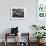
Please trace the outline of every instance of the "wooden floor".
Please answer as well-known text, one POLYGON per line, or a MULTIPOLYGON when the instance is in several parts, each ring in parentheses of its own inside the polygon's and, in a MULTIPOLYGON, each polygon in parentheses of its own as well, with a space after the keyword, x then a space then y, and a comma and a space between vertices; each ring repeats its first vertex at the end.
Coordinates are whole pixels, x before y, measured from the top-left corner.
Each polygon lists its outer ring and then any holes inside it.
MULTIPOLYGON (((8 42, 8 46, 15 46, 15 43, 11 43, 13 42, 9 43, 8 42)), ((33 43, 29 43, 32 45, 29 46, 37 46, 37 43, 31 42, 33 43)), ((0 46, 5 46, 3 45, 5 44, 0 42, 0 46)), ((44 45, 41 46, 46 46, 46 44, 45 42, 44 45)), ((24 46, 25 46, 25 45, 24 44, 24 46)))

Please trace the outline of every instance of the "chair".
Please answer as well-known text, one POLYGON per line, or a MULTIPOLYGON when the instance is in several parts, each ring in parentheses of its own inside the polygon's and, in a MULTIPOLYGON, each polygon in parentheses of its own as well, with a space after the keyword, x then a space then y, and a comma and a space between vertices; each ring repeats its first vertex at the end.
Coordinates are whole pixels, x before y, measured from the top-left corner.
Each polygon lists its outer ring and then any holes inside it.
POLYGON ((9 45, 8 44, 7 39, 11 37, 12 36, 17 36, 17 38, 15 38, 16 42, 16 46, 18 46, 18 33, 16 34, 12 34, 6 33, 5 36, 5 46, 9 45))
POLYGON ((18 32, 18 27, 14 28, 11 28, 11 33, 5 33, 5 46, 7 46, 8 42, 7 43, 7 38, 14 37, 12 36, 17 36, 17 39, 15 37, 15 40, 17 40, 16 42, 16 46, 18 46, 18 32))

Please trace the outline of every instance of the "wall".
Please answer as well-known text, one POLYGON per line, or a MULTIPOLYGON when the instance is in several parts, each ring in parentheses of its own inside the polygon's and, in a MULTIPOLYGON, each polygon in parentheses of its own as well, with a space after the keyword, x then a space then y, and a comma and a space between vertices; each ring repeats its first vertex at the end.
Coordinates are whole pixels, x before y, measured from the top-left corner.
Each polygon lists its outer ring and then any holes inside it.
POLYGON ((19 28, 19 32, 30 32, 30 35, 32 35, 32 31, 33 32, 31 28, 32 23, 33 24, 36 24, 36 0, 0 0, 0 34, 2 34, 6 32, 10 32, 10 30, 6 30, 12 27, 14 27, 18 26, 19 28), (11 20, 10 17, 10 13, 11 9, 9 9, 13 7, 25 7, 26 9, 26 19, 20 20, 11 20))

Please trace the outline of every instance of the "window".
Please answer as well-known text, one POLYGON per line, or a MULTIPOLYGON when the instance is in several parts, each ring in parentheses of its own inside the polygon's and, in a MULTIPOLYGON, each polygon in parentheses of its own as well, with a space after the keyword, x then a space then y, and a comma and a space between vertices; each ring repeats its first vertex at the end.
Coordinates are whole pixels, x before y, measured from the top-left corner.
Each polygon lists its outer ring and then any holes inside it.
POLYGON ((40 18, 44 18, 45 17, 46 19, 46 0, 37 0, 37 14, 40 18))

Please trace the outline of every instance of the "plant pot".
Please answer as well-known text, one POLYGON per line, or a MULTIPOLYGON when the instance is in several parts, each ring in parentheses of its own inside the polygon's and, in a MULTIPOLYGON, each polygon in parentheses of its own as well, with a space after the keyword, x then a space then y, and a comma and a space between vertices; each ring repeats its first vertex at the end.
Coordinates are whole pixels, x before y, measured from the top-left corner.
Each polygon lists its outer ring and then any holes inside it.
POLYGON ((37 43, 40 43, 40 39, 37 39, 37 43))
POLYGON ((44 43, 44 40, 46 39, 40 39, 40 43, 44 43))
POLYGON ((43 43, 45 39, 38 39, 37 42, 41 44, 42 43, 43 43))

